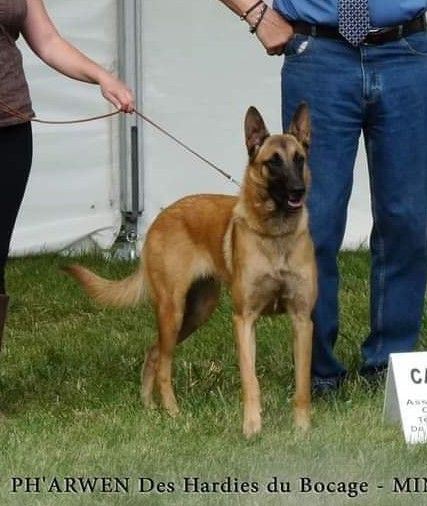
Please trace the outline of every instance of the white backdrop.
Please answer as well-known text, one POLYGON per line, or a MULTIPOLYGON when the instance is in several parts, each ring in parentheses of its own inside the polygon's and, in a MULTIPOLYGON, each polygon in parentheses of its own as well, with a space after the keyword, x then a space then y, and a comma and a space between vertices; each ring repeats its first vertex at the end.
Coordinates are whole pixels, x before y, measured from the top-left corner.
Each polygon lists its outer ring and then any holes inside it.
MULTIPOLYGON (((242 123, 247 107, 252 104, 259 108, 272 132, 280 132, 280 70, 282 58, 267 56, 255 37, 249 34, 246 26, 217 0, 176 0, 169 2, 154 0, 134 0, 142 3, 142 71, 137 80, 143 92, 143 112, 240 180, 246 161, 242 123)), ((45 250, 57 250, 90 236, 103 247, 111 245, 120 227, 118 132, 117 121, 104 121, 80 126, 56 127, 35 125, 35 152, 33 172, 13 240, 14 254, 45 250)), ((143 155, 140 168, 143 173, 145 207, 139 230, 143 233, 160 209, 183 195, 199 192, 235 193, 235 187, 145 123, 143 129, 143 155)), ((45 0, 51 15, 63 34, 93 58, 112 70, 117 69, 117 0, 72 0, 45 0)), ((25 50, 25 60, 35 108, 40 117, 55 118, 80 117, 108 112, 110 108, 98 93, 96 87, 75 82, 58 75, 25 50)), ((345 243, 345 247, 355 247, 366 241, 370 228, 368 180, 363 156, 359 156, 355 172, 355 182, 345 243)))

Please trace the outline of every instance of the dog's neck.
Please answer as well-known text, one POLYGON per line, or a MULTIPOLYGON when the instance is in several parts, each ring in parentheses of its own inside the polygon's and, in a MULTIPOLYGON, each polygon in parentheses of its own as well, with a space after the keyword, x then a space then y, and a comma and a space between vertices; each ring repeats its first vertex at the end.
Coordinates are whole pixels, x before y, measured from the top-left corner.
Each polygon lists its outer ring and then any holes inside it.
POLYGON ((263 187, 250 180, 246 174, 234 213, 235 218, 242 220, 247 226, 251 230, 260 235, 267 236, 276 237, 294 234, 299 232, 308 227, 308 213, 305 206, 295 213, 291 213, 278 209, 274 202, 263 187))

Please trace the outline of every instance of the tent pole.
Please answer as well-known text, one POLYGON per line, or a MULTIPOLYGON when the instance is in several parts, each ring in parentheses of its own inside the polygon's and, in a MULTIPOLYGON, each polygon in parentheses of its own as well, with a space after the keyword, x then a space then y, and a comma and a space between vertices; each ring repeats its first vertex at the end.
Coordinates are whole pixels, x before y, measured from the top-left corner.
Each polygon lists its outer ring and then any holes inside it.
MULTIPOLYGON (((143 165, 142 121, 138 117, 134 116, 122 116, 120 122, 120 169, 122 228, 118 241, 119 257, 126 259, 134 259, 139 253, 136 249, 139 236, 139 222, 144 210, 143 165)), ((138 110, 142 110, 142 90, 139 84, 142 73, 142 0, 118 0, 118 35, 119 75, 135 91, 136 106, 138 110)))

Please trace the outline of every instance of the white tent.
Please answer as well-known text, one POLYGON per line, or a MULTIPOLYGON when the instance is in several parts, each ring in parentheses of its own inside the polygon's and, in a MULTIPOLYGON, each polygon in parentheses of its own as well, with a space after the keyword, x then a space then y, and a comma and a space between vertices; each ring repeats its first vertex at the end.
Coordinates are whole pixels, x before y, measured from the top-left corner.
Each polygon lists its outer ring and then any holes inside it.
MULTIPOLYGON (((52 18, 65 36, 94 59, 125 77, 138 96, 138 109, 240 180, 245 164, 242 123, 248 105, 256 105, 262 112, 272 132, 280 130, 280 89, 279 78, 281 58, 267 56, 254 36, 250 36, 245 25, 218 1, 178 0, 163 3, 156 0, 96 0, 89 2, 82 0, 45 0, 52 18)), ((73 126, 53 126, 35 125, 35 152, 32 176, 11 246, 14 254, 60 249, 90 239, 102 247, 109 247, 117 237, 124 213, 132 218, 140 211, 138 232, 141 236, 160 209, 183 195, 199 192, 235 193, 235 187, 212 170, 147 124, 133 117, 73 126), (131 167, 139 173, 139 188, 132 187, 131 167), (131 156, 132 138, 134 151, 131 156)), ((41 118, 64 119, 95 115, 112 111, 95 87, 65 79, 42 64, 24 48, 25 63, 36 112, 41 118)), ((368 184, 364 157, 360 156, 356 167, 355 182, 345 246, 354 247, 366 241, 370 227, 368 184)))

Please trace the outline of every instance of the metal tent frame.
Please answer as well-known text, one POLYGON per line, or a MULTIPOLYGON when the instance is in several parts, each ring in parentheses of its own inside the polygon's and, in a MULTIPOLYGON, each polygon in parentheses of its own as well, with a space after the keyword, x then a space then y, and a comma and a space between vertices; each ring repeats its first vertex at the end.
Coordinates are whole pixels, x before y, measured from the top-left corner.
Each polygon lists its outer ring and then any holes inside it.
MULTIPOLYGON (((143 156, 143 126, 141 118, 135 115, 129 116, 123 115, 120 120, 120 184, 121 188, 120 197, 123 221, 122 230, 119 237, 121 244, 119 251, 120 256, 134 259, 137 255, 137 241, 140 235, 140 219, 144 211, 144 179, 143 156)), ((142 2, 138 0, 119 0, 117 5, 118 33, 118 49, 119 75, 135 91, 136 108, 142 111, 142 91, 140 85, 142 78, 143 67, 142 56, 142 2)))

